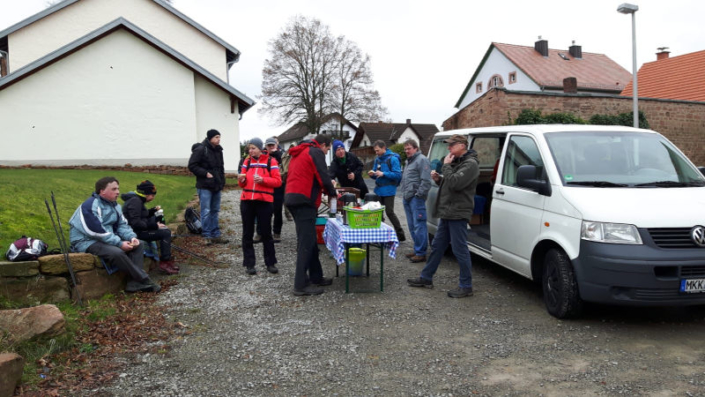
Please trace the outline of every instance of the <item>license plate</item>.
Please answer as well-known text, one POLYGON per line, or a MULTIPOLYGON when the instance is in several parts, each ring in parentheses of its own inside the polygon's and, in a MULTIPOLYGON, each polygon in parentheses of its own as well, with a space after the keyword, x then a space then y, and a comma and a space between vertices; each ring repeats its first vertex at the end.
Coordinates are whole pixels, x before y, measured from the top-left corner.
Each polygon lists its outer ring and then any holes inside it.
POLYGON ((681 292, 690 293, 700 293, 705 292, 705 279, 681 279, 680 290, 681 292))

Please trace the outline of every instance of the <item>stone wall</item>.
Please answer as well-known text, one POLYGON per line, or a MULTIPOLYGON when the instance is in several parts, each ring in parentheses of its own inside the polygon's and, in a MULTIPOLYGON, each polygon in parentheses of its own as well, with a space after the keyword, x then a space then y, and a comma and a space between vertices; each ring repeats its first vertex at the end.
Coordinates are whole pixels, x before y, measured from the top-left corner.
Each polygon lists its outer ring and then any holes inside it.
POLYGON ((180 175, 193 175, 188 169, 187 167, 165 165, 153 166, 133 166, 130 164, 126 164, 122 167, 112 166, 91 166, 87 165, 75 166, 45 166, 28 164, 18 167, 0 165, 0 169, 16 168, 47 169, 66 169, 89 170, 104 170, 117 171, 140 172, 157 174, 180 175))
MULTIPOLYGON (((117 293, 125 289, 126 277, 123 272, 117 272, 109 276, 102 263, 98 258, 86 253, 73 253, 69 256, 78 284, 77 288, 73 286, 63 255, 48 255, 40 257, 37 261, 17 262, 0 262, 0 295, 8 300, 26 305, 36 305, 42 303, 57 303, 70 299, 76 300, 77 289, 82 299, 97 299, 108 293, 117 293)), ((145 256, 144 261, 145 271, 149 271, 150 267, 154 267, 156 262, 145 256)))
MULTIPOLYGON (((557 113, 571 113, 586 120, 595 114, 604 114, 615 115, 632 111, 632 98, 612 95, 597 95, 511 91, 501 88, 491 90, 443 122, 443 130, 478 127, 509 125, 525 109, 540 109, 544 114, 557 113)), ((682 101, 639 98, 639 108, 645 115, 652 129, 664 135, 683 151, 697 166, 705 166, 705 102, 682 101)))

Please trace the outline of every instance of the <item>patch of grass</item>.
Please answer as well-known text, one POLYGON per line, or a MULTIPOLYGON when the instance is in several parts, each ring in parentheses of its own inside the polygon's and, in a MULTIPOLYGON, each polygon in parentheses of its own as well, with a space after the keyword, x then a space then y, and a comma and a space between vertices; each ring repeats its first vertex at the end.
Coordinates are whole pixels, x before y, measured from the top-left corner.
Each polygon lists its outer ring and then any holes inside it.
MULTIPOLYGON (((160 205, 165 209, 166 222, 173 222, 178 214, 195 195, 195 178, 191 176, 179 176, 132 172, 101 170, 26 169, 0 169, 0 184, 2 191, 0 198, 0 248, 4 252, 12 242, 24 235, 43 240, 52 248, 58 248, 59 244, 44 201, 46 198, 56 221, 56 216, 51 200, 51 192, 54 191, 65 238, 69 239, 69 220, 78 206, 93 193, 96 180, 106 176, 114 176, 120 181, 121 193, 126 193, 134 190, 136 185, 147 178, 157 186, 158 193, 155 200, 147 206, 160 205)), ((124 203, 119 198, 118 203, 124 203)))

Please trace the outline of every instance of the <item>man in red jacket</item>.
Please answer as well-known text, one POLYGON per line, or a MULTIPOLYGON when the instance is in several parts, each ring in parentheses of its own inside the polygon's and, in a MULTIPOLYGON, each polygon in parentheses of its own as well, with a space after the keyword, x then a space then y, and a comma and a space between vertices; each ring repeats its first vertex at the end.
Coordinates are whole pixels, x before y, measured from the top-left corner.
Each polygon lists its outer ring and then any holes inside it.
POLYGON ((328 174, 325 157, 331 147, 331 136, 319 135, 312 140, 303 142, 288 150, 291 157, 288 172, 285 194, 285 204, 293 216, 296 227, 297 237, 297 260, 294 284, 294 295, 300 296, 321 294, 324 290, 319 286, 326 286, 332 284, 332 279, 323 277, 323 272, 318 256, 319 252, 316 240, 315 222, 318 208, 321 202, 321 196, 324 191, 331 197, 336 197, 336 191, 328 174))

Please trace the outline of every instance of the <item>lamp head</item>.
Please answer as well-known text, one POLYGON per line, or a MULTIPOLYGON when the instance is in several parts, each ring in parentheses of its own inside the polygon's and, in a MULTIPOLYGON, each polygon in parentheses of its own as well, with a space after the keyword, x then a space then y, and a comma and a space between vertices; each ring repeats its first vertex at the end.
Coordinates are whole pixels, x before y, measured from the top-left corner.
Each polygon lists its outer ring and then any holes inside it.
POLYGON ((618 7, 617 11, 624 14, 632 14, 639 10, 639 9, 638 5, 636 5, 628 3, 623 3, 618 7))

